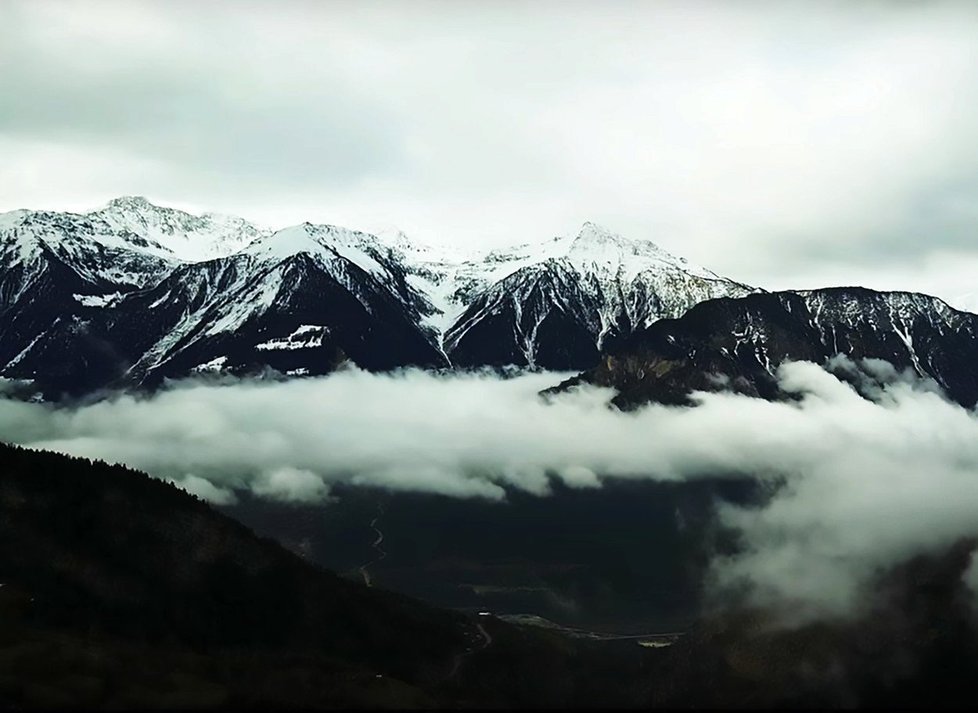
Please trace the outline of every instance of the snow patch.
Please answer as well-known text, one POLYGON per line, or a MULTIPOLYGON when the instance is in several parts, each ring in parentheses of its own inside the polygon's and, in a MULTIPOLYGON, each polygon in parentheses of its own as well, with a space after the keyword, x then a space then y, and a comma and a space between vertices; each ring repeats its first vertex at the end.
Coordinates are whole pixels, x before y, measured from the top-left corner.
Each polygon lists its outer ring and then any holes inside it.
POLYGON ((222 370, 227 361, 228 357, 226 356, 220 356, 206 363, 198 365, 191 370, 195 373, 199 373, 218 372, 222 370))
POLYGON ((283 338, 276 338, 256 345, 256 349, 264 351, 275 350, 293 350, 318 347, 322 345, 324 337, 329 333, 328 327, 317 325, 302 325, 288 336, 283 338))
POLYGON ((74 299, 84 306, 91 307, 103 307, 110 306, 118 302, 125 294, 121 292, 101 295, 85 295, 73 294, 74 299))

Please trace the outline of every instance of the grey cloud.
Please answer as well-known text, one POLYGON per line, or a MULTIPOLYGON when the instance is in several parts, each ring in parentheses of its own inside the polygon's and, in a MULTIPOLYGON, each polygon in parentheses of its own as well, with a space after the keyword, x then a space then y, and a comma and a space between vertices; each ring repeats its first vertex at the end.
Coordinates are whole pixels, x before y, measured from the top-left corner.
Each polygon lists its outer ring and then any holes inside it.
MULTIPOLYGON (((0 64, 11 71, 0 72, 0 92, 10 98, 0 116, 0 131, 7 139, 46 140, 104 150, 127 151, 133 155, 165 162, 172 174, 186 189, 226 181, 280 192, 311 183, 319 187, 352 186, 378 172, 395 171, 404 159, 398 117, 352 77, 336 70, 325 54, 315 66, 316 57, 282 57, 271 75, 261 48, 262 35, 234 32, 234 16, 192 11, 189 6, 173 5, 173 11, 151 19, 171 25, 164 35, 172 44, 168 51, 151 42, 144 48, 135 42, 101 44, 99 33, 67 30, 53 37, 37 25, 52 16, 25 8, 18 19, 22 30, 4 38, 0 64), (214 36, 221 23, 229 24, 233 30, 214 36)), ((93 5, 95 18, 112 6, 93 5)))
POLYGON ((881 362, 853 363, 837 360, 829 366, 860 386, 867 398, 826 370, 810 363, 786 363, 778 373, 782 388, 799 396, 796 401, 770 402, 727 393, 699 393, 694 408, 650 406, 629 414, 608 408, 609 390, 588 388, 544 402, 538 390, 557 382, 562 375, 536 374, 505 380, 478 374, 443 376, 411 371, 389 376, 350 371, 319 379, 215 386, 188 383, 150 398, 124 396, 71 410, 0 400, 0 438, 36 447, 127 463, 178 483, 201 496, 222 504, 242 489, 275 500, 315 502, 328 498, 331 486, 339 483, 502 500, 508 487, 546 497, 554 478, 578 488, 593 488, 610 478, 638 478, 677 482, 707 476, 748 476, 769 484, 771 498, 761 507, 720 506, 719 523, 739 534, 741 554, 715 560, 711 580, 717 592, 746 591, 752 602, 782 612, 784 624, 859 614, 876 572, 919 554, 939 551, 959 539, 978 534, 978 417, 945 400, 935 385, 881 362))
POLYGON ((237 497, 231 489, 216 486, 210 481, 191 474, 187 474, 174 482, 182 489, 202 499, 215 505, 228 505, 237 503, 237 497))

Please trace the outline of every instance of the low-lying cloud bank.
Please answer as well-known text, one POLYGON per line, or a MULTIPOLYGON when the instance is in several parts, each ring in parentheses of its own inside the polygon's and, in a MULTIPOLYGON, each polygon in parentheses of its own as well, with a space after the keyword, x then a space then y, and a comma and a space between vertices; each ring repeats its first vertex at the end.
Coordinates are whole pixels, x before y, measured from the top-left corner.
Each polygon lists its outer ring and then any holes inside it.
POLYGON ((554 478, 576 488, 598 488, 605 477, 679 481, 706 476, 750 476, 775 484, 774 496, 761 508, 719 507, 721 523, 741 533, 742 553, 715 561, 713 576, 722 590, 746 585, 755 604, 791 606, 797 620, 854 613, 867 583, 881 569, 918 554, 940 550, 960 538, 978 534, 978 417, 945 399, 933 383, 895 372, 888 363, 835 361, 832 368, 860 385, 862 393, 819 366, 802 362, 784 364, 778 372, 781 388, 798 398, 774 403, 728 393, 698 393, 695 409, 652 405, 628 414, 607 407, 612 391, 590 387, 545 401, 537 392, 557 382, 561 375, 531 374, 509 379, 469 374, 445 376, 416 371, 384 376, 351 370, 320 379, 223 385, 185 384, 146 399, 127 396, 73 409, 0 400, 0 439, 38 448, 125 463, 173 481, 216 503, 230 503, 239 489, 277 500, 308 502, 325 500, 336 483, 499 499, 511 487, 546 496, 554 478))

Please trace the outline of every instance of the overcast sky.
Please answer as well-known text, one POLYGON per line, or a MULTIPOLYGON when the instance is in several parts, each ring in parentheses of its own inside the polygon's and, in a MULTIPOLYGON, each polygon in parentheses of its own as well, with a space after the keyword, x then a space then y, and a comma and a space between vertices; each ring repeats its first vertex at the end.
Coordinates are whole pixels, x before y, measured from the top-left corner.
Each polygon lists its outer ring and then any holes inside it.
POLYGON ((629 236, 645 238, 718 272, 772 289, 848 283, 923 290, 951 298, 978 290, 978 10, 976 2, 537 2, 196 2, 61 2, 0 0, 0 210, 24 207, 81 210, 95 207, 118 194, 141 194, 165 205, 235 213, 275 227, 306 220, 371 229, 393 225, 425 241, 491 247, 567 233, 589 219, 629 236))

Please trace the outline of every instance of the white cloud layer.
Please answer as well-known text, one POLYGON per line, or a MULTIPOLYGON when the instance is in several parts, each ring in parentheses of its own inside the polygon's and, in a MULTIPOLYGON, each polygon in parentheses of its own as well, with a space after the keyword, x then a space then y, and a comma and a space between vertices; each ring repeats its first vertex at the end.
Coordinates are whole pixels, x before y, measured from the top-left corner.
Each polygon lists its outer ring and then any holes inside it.
POLYGON ((695 408, 651 406, 627 414, 607 408, 610 391, 590 388, 546 401, 537 392, 559 380, 559 374, 533 374, 507 380, 476 374, 442 376, 416 371, 384 376, 352 370, 317 379, 216 386, 189 383, 146 399, 127 396, 73 409, 0 400, 0 438, 25 445, 125 463, 177 481, 190 491, 219 503, 231 502, 237 489, 284 501, 322 501, 335 483, 439 493, 460 497, 503 498, 506 486, 545 496, 554 477, 572 487, 595 488, 606 478, 643 478, 678 482, 704 476, 749 476, 771 484, 773 496, 763 507, 746 509, 724 504, 717 513, 721 523, 739 533, 743 547, 739 555, 715 560, 713 575, 722 592, 746 586, 755 604, 784 607, 794 621, 858 612, 864 591, 878 571, 920 553, 936 552, 962 537, 978 535, 978 417, 945 399, 933 382, 922 382, 881 362, 851 363, 841 360, 833 365, 862 383, 867 397, 812 363, 787 363, 778 371, 782 388, 799 399, 774 403, 727 393, 697 394, 695 408))

